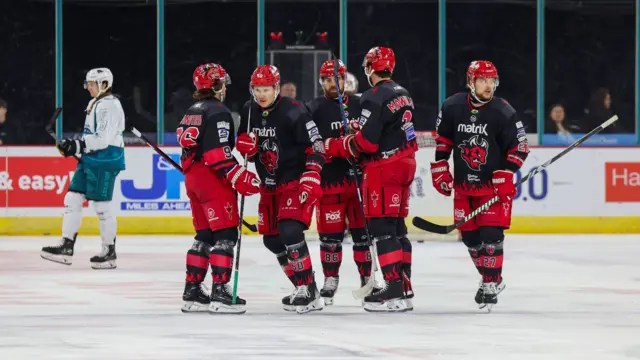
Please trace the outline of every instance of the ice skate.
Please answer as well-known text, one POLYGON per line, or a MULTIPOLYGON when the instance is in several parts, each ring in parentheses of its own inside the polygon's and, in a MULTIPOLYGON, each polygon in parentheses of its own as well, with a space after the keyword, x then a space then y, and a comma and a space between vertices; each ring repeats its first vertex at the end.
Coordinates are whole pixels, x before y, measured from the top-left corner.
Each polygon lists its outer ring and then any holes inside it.
POLYGON ((282 302, 283 310, 285 311, 292 312, 296 311, 296 309, 294 305, 292 304, 291 299, 293 295, 294 292, 295 294, 295 288, 293 292, 293 293, 282 298, 282 302))
POLYGON ((364 301, 365 301, 364 309, 369 312, 403 312, 408 310, 404 300, 403 287, 403 282, 401 278, 387 282, 385 282, 383 287, 375 291, 369 296, 365 297, 364 301))
POLYGON ((298 314, 302 314, 307 313, 311 311, 318 311, 323 309, 324 305, 324 300, 321 296, 314 279, 309 285, 303 285, 297 286, 295 291, 291 297, 291 303, 295 308, 295 309, 298 314))
POLYGON ((41 251, 41 258, 54 262, 67 265, 72 265, 72 258, 74 254, 75 236, 74 239, 63 238, 60 244, 55 246, 51 246, 43 247, 41 251))
POLYGON ((498 299, 497 296, 504 290, 505 286, 504 281, 503 283, 502 278, 498 283, 492 282, 487 282, 483 283, 483 287, 482 289, 483 293, 482 302, 479 306, 480 309, 487 308, 488 312, 491 312, 494 305, 498 303, 498 299))
POLYGON ((115 269, 117 266, 116 262, 117 256, 115 250, 115 238, 114 240, 114 244, 110 245, 103 245, 101 252, 90 259, 91 267, 94 269, 115 269))
POLYGON ((412 299, 414 297, 414 293, 412 287, 411 282, 407 275, 403 272, 403 293, 404 295, 403 300, 406 306, 408 312, 413 310, 413 306, 412 299))
POLYGON ((201 284, 192 282, 186 282, 184 291, 182 299, 183 299, 184 303, 181 309, 182 313, 188 313, 207 312, 210 304, 210 299, 208 293, 208 289, 201 284))
POLYGON ((209 313, 214 314, 244 314, 246 311, 246 301, 238 296, 236 298, 236 304, 231 303, 233 299, 231 287, 227 284, 214 283, 210 300, 211 300, 209 307, 209 313))
POLYGON ((337 290, 339 282, 339 277, 326 277, 324 283, 323 288, 320 290, 320 294, 323 299, 326 306, 329 306, 333 304, 333 298, 337 290))

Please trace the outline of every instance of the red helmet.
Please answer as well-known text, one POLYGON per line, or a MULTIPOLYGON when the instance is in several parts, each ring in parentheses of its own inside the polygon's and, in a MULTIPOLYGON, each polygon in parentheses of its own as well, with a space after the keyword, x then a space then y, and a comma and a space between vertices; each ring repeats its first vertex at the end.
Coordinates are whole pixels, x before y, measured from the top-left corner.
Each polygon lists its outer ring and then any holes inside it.
POLYGON ((467 73, 467 86, 472 87, 476 78, 496 78, 496 88, 499 82, 499 78, 497 69, 493 63, 489 61, 483 60, 477 60, 471 62, 468 68, 467 73))
POLYGON ((204 89, 212 89, 216 81, 220 80, 226 85, 230 84, 231 80, 225 69, 221 65, 213 63, 209 63, 198 66, 193 73, 193 82, 197 90, 204 89))
POLYGON ((375 47, 370 49, 365 56, 362 66, 366 67, 370 65, 374 71, 387 71, 391 73, 393 72, 395 67, 396 61, 394 52, 391 48, 383 47, 375 47))
MULTIPOLYGON (((326 60, 322 65, 320 69, 320 78, 326 78, 334 76, 335 64, 335 60, 326 60)), ((341 60, 338 60, 338 75, 343 78, 345 78, 347 72, 347 68, 341 60)))
POLYGON ((279 71, 276 66, 270 65, 259 65, 254 71, 251 77, 250 84, 252 86, 272 86, 277 87, 280 83, 280 75, 279 71))

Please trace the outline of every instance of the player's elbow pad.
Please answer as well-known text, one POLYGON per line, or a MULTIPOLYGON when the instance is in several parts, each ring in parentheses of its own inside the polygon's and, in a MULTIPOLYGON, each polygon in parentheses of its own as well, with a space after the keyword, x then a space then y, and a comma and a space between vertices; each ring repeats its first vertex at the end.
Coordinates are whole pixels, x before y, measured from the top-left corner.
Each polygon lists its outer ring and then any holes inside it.
POLYGON ((232 156, 230 146, 223 146, 225 147, 216 148, 208 151, 203 154, 203 158, 205 162, 205 164, 218 173, 225 177, 227 173, 230 168, 237 164, 236 159, 232 156))

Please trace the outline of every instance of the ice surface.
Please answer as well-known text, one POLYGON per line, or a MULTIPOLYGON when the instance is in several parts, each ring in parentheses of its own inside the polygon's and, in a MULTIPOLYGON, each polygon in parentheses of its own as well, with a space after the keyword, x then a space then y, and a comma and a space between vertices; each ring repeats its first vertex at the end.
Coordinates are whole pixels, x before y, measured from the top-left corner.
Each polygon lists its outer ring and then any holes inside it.
MULTIPOLYGON (((315 359, 329 360, 352 359, 516 359, 609 359, 640 359, 640 236, 511 236, 506 241, 505 280, 508 286, 491 314, 477 309, 473 299, 479 278, 461 243, 414 243, 413 283, 416 294, 414 301, 415 311, 401 314, 373 314, 364 312, 350 293, 359 285, 350 245, 345 246, 339 291, 334 305, 321 312, 299 315, 281 311, 280 298, 292 290, 275 259, 263 246, 260 238, 248 237, 243 242, 239 289, 249 303, 246 315, 181 314, 180 310, 185 268, 184 259, 192 241, 190 237, 119 237, 118 242, 118 270, 91 270, 88 259, 100 249, 98 237, 79 237, 73 266, 65 266, 39 259, 40 247, 57 242, 53 237, 0 237, 0 359, 182 360, 315 359)), ((318 255, 318 242, 310 244, 318 281, 323 282, 318 255)))

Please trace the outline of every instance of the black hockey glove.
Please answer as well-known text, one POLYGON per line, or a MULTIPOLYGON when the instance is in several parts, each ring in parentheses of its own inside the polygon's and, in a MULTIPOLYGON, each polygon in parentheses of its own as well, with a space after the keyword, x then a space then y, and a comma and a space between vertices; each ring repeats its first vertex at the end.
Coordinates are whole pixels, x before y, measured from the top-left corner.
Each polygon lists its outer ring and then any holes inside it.
POLYGON ((57 147, 60 153, 66 157, 77 155, 81 155, 86 147, 86 144, 84 140, 80 140, 64 139, 57 147))

